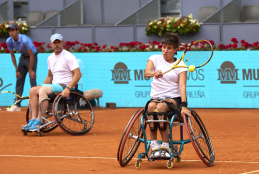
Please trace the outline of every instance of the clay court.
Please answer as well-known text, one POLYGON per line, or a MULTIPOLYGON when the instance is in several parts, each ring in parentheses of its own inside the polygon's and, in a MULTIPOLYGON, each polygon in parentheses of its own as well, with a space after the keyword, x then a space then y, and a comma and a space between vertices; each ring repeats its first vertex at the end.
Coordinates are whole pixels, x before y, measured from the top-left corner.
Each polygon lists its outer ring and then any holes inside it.
MULTIPOLYGON (((207 128, 213 143, 216 159, 212 167, 208 167, 201 161, 193 148, 191 143, 185 145, 181 157, 183 162, 179 163, 175 163, 173 168, 167 170, 166 161, 161 161, 149 162, 143 159, 141 169, 136 169, 135 164, 137 157, 137 153, 144 152, 142 143, 134 157, 126 167, 120 167, 116 157, 119 143, 123 132, 129 120, 138 108, 120 108, 114 109, 94 108, 95 116, 95 122, 91 131, 85 135, 81 136, 72 136, 62 131, 59 127, 54 130, 39 137, 37 133, 30 133, 25 137, 21 131, 21 125, 26 124, 25 118, 26 108, 23 108, 21 112, 10 113, 5 111, 0 111, 1 122, 0 123, 0 173, 63 173, 95 173, 99 172, 106 173, 166 173, 170 172, 177 173, 259 173, 259 136, 257 132, 259 128, 259 124, 258 110, 254 109, 195 109, 202 119, 207 128)), ((178 129, 173 133, 177 138, 178 129)), ((183 138, 187 139, 186 134, 183 138)))

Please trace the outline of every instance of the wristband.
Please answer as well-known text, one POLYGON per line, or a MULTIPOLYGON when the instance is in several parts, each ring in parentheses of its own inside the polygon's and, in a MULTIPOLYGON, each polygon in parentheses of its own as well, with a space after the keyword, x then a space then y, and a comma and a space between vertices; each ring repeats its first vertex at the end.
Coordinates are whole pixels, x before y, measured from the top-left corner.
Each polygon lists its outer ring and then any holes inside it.
POLYGON ((187 102, 183 102, 181 103, 182 107, 187 107, 187 102))
POLYGON ((72 89, 67 86, 66 89, 67 87, 70 91, 72 89))

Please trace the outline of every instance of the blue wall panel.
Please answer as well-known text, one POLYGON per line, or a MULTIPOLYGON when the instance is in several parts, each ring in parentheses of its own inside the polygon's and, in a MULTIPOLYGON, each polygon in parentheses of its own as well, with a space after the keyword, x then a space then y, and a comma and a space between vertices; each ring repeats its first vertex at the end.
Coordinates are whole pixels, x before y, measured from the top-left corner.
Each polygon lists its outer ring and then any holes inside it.
MULTIPOLYGON (((259 94, 259 70, 258 66, 259 62, 259 51, 215 51, 212 60, 205 66, 192 73, 188 72, 187 91, 188 102, 190 108, 259 108, 258 102, 259 94), (244 57, 254 58, 248 61, 244 63, 244 57)), ((84 73, 82 77, 82 82, 85 90, 97 88, 103 90, 103 96, 100 100, 100 105, 104 107, 107 102, 115 102, 118 107, 143 107, 149 98, 151 79, 149 80, 144 78, 144 71, 147 59, 154 54, 162 54, 159 52, 137 52, 133 53, 73 53, 77 58, 82 60, 84 65, 84 73)), ((0 77, 3 81, 0 87, 0 89, 11 83, 13 84, 4 90, 15 91, 15 74, 12 62, 9 54, 1 54, 0 77)), ((41 84, 47 75, 47 57, 51 54, 38 54, 37 84, 41 84)), ((29 78, 27 77, 23 96, 29 95, 29 78)), ((4 104, 0 95, 0 106, 4 104)), ((183 53, 179 52, 178 57, 183 53)), ((28 104, 25 101, 23 105, 28 104)), ((16 57, 20 56, 17 53, 16 57)))

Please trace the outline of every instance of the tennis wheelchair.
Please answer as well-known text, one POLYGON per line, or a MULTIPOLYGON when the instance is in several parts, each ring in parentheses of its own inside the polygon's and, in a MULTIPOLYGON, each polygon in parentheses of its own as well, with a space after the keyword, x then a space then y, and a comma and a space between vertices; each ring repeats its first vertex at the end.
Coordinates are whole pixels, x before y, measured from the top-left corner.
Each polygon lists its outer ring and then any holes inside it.
MULTIPOLYGON (((49 100, 49 105, 47 110, 44 115, 40 115, 41 126, 38 127, 37 131, 31 131, 23 128, 22 131, 25 136, 30 132, 38 132, 39 136, 43 136, 43 133, 49 132, 53 130, 57 127, 59 127, 65 132, 71 135, 83 135, 87 133, 92 129, 94 122, 94 113, 93 108, 90 102, 84 97, 82 92, 77 89, 78 85, 76 85, 75 90, 70 90, 70 96, 66 98, 62 98, 62 94, 52 94, 48 95, 48 98, 44 98, 39 102, 39 106, 41 106, 41 103, 45 100, 49 100)), ((28 107, 26 115, 26 121, 28 122, 31 118, 31 112, 30 103, 28 100, 28 107)), ((41 114, 41 107, 39 107, 39 112, 41 114)))
MULTIPOLYGON (((169 125, 169 138, 170 158, 166 164, 167 168, 172 168, 174 160, 178 163, 182 161, 180 156, 182 152, 184 145, 191 142, 196 152, 205 165, 212 166, 215 159, 215 155, 211 139, 205 126, 198 114, 194 110, 190 110, 192 115, 192 116, 185 115, 185 117, 181 116, 181 105, 179 109, 174 106, 170 111, 166 113, 166 119, 158 119, 157 115, 153 120, 147 119, 147 108, 149 101, 144 108, 137 110, 128 123, 124 131, 121 139, 119 145, 117 153, 117 159, 119 163, 122 167, 126 166, 131 160, 137 151, 140 145, 140 143, 144 143, 145 152, 141 153, 138 153, 138 159, 135 164, 135 168, 141 168, 142 159, 147 157, 149 161, 153 161, 148 158, 149 152, 151 141, 147 139, 146 131, 147 125, 152 122, 155 123, 155 122, 159 123, 163 122, 169 125), (177 141, 173 140, 172 132, 174 127, 180 126, 180 140, 177 141), (188 135, 189 139, 183 139, 183 127, 185 127, 188 135)), ((163 141, 157 141, 161 144, 163 141)), ((163 160, 162 158, 159 160, 163 160)))

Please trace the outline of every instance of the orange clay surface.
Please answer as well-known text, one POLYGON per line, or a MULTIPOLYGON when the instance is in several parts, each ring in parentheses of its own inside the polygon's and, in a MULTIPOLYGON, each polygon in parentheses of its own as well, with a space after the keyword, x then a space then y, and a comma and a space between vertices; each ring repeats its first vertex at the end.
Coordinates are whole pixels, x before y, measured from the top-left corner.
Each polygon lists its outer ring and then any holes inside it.
MULTIPOLYGON (((93 129, 87 134, 82 136, 72 136, 64 132, 58 127, 53 131, 45 134, 40 138, 37 133, 30 133, 25 137, 21 131, 21 128, 25 123, 26 108, 22 108, 22 112, 15 112, 11 113, 4 111, 0 111, 0 173, 6 173, 33 174, 38 173, 43 174, 52 173, 56 174, 75 173, 156 173, 154 174, 169 173, 200 174, 207 173, 259 173, 259 112, 255 109, 195 109, 202 119, 207 128, 213 143, 216 159, 212 167, 205 166, 198 156, 193 148, 191 143, 185 145, 181 155, 182 163, 174 163, 174 167, 170 169, 166 168, 166 161, 161 161, 149 162, 143 159, 141 169, 136 169, 135 164, 138 152, 144 152, 142 143, 134 157, 126 167, 121 167, 116 159, 118 146, 123 132, 127 124, 131 117, 138 108, 119 108, 115 109, 95 108, 95 121, 93 129)), ((173 133, 175 138, 180 134, 177 127, 177 130, 173 133)), ((184 139, 188 138, 185 133, 184 139)))

